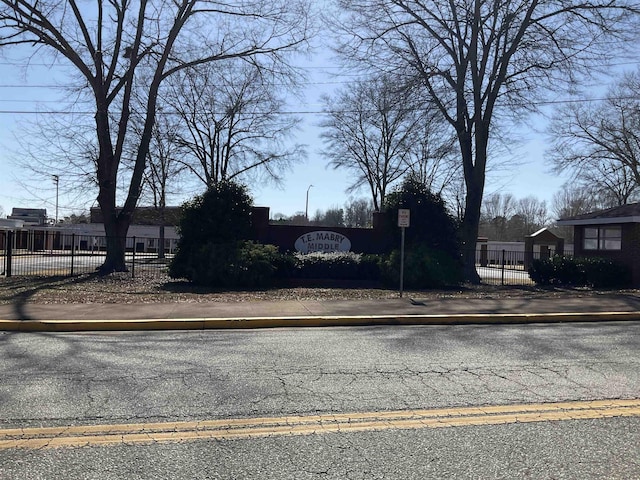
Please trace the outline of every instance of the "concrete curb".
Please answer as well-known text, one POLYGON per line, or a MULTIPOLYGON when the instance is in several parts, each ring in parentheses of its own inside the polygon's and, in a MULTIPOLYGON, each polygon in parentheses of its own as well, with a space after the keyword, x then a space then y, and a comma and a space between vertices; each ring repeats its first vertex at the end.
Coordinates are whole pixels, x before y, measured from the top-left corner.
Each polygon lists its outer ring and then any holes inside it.
POLYGON ((326 327, 349 326, 404 325, 413 325, 514 324, 576 322, 640 321, 640 311, 634 312, 609 312, 522 314, 458 314, 420 315, 386 315, 263 317, 199 318, 107 320, 0 320, 0 331, 17 332, 59 332, 169 330, 240 329, 257 329, 287 327, 326 327))

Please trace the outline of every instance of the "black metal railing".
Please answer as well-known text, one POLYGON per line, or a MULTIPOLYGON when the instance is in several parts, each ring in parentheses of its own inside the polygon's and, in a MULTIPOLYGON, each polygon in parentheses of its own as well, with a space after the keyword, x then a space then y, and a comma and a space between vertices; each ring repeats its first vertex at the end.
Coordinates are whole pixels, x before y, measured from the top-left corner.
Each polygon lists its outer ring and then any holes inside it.
MULTIPOLYGON (((56 232, 22 232, 0 231, 0 274, 7 276, 71 276, 94 272, 105 262, 107 238, 103 236, 68 234, 56 232)), ((163 259, 158 252, 160 240, 156 238, 126 237, 125 242, 125 264, 129 273, 133 278, 137 274, 165 275, 170 260, 173 256, 172 244, 166 245, 163 259)))
MULTIPOLYGON (((0 275, 9 276, 71 276, 94 272, 105 262, 107 241, 105 236, 66 234, 59 232, 16 232, 0 230, 0 275)), ((526 253, 524 249, 516 251, 512 250, 480 248, 470 253, 469 258, 475 256, 475 265, 482 283, 491 285, 518 286, 535 285, 528 273, 528 268, 535 259, 551 257, 557 253, 547 248, 536 247, 533 252, 526 253)), ((169 262, 173 257, 175 246, 175 240, 164 242, 164 256, 159 254, 160 239, 145 237, 126 237, 125 242, 125 264, 131 277, 138 275, 151 276, 166 276, 169 262)), ((571 251, 564 251, 564 255, 572 255, 571 251)))
MULTIPOLYGON (((535 284, 528 274, 528 270, 534 260, 541 259, 550 258, 557 254, 555 251, 545 248, 538 248, 531 252, 525 252, 524 249, 519 251, 500 249, 493 250, 483 249, 478 249, 475 253, 475 264, 482 283, 494 285, 511 285, 515 286, 519 285, 526 286, 535 284)), ((561 254, 571 256, 574 252, 565 250, 561 254)))

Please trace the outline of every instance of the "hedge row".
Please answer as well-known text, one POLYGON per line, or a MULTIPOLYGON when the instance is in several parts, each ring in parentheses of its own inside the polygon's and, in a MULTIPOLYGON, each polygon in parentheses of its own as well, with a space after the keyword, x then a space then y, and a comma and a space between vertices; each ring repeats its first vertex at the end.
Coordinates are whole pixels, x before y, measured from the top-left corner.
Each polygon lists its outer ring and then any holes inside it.
POLYGON ((529 274, 532 280, 541 285, 585 286, 599 288, 625 287, 631 284, 631 273, 628 267, 604 258, 592 257, 573 257, 555 256, 549 259, 534 260, 529 269, 529 274))
MULTIPOLYGON (((169 273, 173 278, 185 278, 196 284, 222 288, 249 287, 270 287, 282 280, 311 279, 331 279, 365 281, 377 281, 386 286, 397 286, 399 282, 400 254, 397 250, 388 255, 368 255, 352 253, 313 253, 307 254, 291 253, 281 254, 275 246, 260 244, 248 241, 219 244, 208 243, 189 256, 190 262, 181 261, 179 266, 172 264, 169 273)), ((404 284, 407 288, 433 288, 459 284, 462 278, 460 264, 445 253, 432 250, 424 246, 416 246, 407 251, 405 259, 404 284)))

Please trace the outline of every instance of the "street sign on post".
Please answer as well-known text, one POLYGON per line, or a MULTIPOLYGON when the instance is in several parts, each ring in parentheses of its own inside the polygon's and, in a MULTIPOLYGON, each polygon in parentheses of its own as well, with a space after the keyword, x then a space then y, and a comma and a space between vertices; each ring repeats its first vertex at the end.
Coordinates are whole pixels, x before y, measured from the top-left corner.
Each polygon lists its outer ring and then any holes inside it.
POLYGON ((400 271, 400 278, 399 295, 401 299, 403 295, 404 265, 404 257, 405 235, 405 228, 410 226, 410 209, 398 209, 398 225, 401 229, 401 248, 400 271))
POLYGON ((408 209, 399 209, 398 212, 398 226, 402 228, 405 228, 410 226, 410 210, 408 209))

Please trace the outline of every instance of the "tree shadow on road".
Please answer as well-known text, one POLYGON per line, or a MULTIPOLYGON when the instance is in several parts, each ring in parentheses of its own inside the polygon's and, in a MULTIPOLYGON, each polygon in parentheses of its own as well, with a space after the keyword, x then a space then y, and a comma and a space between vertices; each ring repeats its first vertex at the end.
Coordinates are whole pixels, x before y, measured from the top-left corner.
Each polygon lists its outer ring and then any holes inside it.
POLYGON ((0 304, 9 304, 13 306, 13 312, 18 320, 34 320, 28 313, 27 306, 32 298, 42 291, 60 290, 62 295, 65 289, 72 285, 77 286, 91 281, 99 275, 97 274, 89 274, 85 275, 72 277, 12 277, 4 279, 0 283, 0 304))

